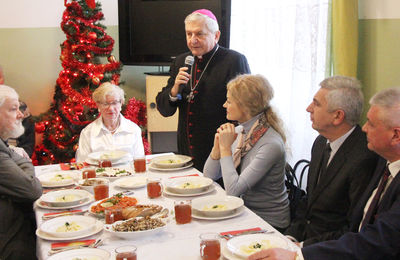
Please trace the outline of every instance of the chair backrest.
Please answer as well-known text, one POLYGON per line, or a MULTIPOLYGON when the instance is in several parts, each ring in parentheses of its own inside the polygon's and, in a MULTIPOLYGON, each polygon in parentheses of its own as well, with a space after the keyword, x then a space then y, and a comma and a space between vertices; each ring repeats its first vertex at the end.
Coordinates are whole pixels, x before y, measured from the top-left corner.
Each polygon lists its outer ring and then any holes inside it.
POLYGON ((287 162, 285 168, 285 173, 286 177, 285 184, 288 191, 288 195, 290 204, 290 208, 291 218, 293 219, 296 214, 296 210, 300 200, 307 194, 301 187, 303 178, 305 173, 309 166, 309 160, 302 159, 297 162, 293 168, 287 162), (299 178, 297 178, 297 172, 300 168, 302 164, 303 166, 300 173, 299 178))

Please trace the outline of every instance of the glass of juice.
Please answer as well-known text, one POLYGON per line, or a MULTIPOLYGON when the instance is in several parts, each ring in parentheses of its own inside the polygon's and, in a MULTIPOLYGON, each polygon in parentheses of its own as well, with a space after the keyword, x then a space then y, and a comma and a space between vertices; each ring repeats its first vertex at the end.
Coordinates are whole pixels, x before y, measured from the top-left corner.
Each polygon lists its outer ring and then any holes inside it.
POLYGON ((217 260, 220 258, 221 254, 221 250, 219 237, 217 233, 204 233, 200 234, 200 253, 202 260, 217 260))
POLYGON ((112 167, 112 162, 109 160, 100 160, 99 163, 99 167, 102 168, 108 167, 112 167))
POLYGON ((147 181, 147 193, 149 198, 151 198, 151 199, 160 197, 162 194, 162 188, 161 179, 159 178, 148 178, 147 181))
POLYGON ((175 215, 176 223, 179 224, 183 224, 190 223, 192 218, 191 215, 191 200, 186 200, 184 201, 175 201, 174 204, 175 215))
POLYGON ((109 197, 109 183, 107 182, 102 182, 100 183, 96 183, 93 188, 94 192, 94 197, 96 201, 99 200, 101 200, 109 197))
POLYGON ((82 179, 95 178, 96 178, 96 172, 94 167, 90 167, 82 169, 82 179))
POLYGON ((146 172, 146 160, 145 155, 141 155, 143 156, 135 156, 134 159, 134 168, 136 173, 142 173, 146 172))
POLYGON ((137 252, 137 247, 133 245, 129 245, 131 246, 121 246, 115 249, 116 256, 116 260, 137 260, 137 255, 136 250, 137 252))
POLYGON ((112 224, 117 221, 122 220, 123 220, 122 212, 122 208, 115 208, 111 209, 106 209, 104 210, 105 216, 105 223, 108 224, 112 224))

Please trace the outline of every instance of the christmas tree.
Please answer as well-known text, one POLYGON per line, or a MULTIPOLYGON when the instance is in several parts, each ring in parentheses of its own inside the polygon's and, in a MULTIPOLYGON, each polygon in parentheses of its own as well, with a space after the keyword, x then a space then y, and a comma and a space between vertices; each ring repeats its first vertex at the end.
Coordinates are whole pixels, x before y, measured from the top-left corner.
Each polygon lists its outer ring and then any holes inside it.
POLYGON ((100 4, 94 0, 73 0, 69 3, 64 0, 65 10, 62 17, 61 28, 66 35, 66 39, 61 45, 61 53, 60 58, 63 69, 60 73, 56 83, 54 96, 49 110, 37 117, 35 129, 37 134, 42 134, 42 144, 36 146, 32 160, 35 165, 65 162, 73 162, 80 132, 88 124, 98 117, 98 111, 96 105, 91 97, 93 91, 103 82, 109 81, 118 85, 122 66, 111 54, 115 41, 105 33, 106 27, 98 22, 104 19, 100 4))

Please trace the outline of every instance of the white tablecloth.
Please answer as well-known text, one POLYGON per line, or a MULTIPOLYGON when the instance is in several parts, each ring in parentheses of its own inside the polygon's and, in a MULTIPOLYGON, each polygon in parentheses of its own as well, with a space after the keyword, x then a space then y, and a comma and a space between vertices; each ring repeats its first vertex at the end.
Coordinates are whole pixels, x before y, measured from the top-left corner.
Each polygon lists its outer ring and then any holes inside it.
MULTIPOLYGON (((114 249, 119 246, 126 245, 134 245, 138 248, 137 252, 139 260, 200 260, 199 247, 199 234, 205 232, 219 232, 252 228, 258 227, 269 230, 275 230, 270 225, 247 208, 242 214, 236 217, 224 220, 200 220, 192 218, 191 223, 180 225, 176 224, 174 218, 171 218, 165 230, 155 235, 146 237, 136 240, 124 240, 111 236, 108 232, 104 231, 92 236, 80 239, 97 239, 101 237, 104 242, 99 248, 105 249, 111 253, 111 259, 115 259, 114 249)), ((138 203, 142 204, 151 203, 158 204, 173 210, 173 204, 175 200, 192 199, 197 197, 175 197, 164 195, 160 198, 154 199, 148 199, 146 187, 135 189, 132 196, 138 199, 138 203)), ((164 179, 174 176, 179 176, 193 174, 202 174, 193 168, 173 172, 163 172, 149 171, 140 175, 147 176, 156 176, 164 179)), ((39 259, 47 259, 51 244, 55 241, 49 241, 37 238, 37 253, 39 259)), ((38 175, 60 169, 60 165, 50 165, 48 166, 37 166, 35 169, 37 177, 38 175)), ((35 208, 36 217, 38 228, 43 221, 42 217, 44 213, 58 211, 36 207, 35 208)), ((202 196, 207 196, 219 194, 225 194, 225 192, 218 184, 214 183, 216 188, 213 192, 202 196)), ((110 195, 122 191, 122 190, 110 183, 110 195)), ((87 209, 89 206, 82 206, 81 209, 87 209)), ((131 166, 127 165, 123 168, 131 168, 131 166)), ((280 234, 276 231, 277 235, 284 237, 280 234)), ((287 243, 292 247, 291 241, 287 243)))

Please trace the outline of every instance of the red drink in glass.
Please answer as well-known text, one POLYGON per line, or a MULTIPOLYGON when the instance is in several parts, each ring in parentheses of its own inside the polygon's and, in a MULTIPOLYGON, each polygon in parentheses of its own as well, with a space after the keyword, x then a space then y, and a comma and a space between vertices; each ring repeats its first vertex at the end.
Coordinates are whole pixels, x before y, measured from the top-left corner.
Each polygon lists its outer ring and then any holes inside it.
POLYGON ((120 208, 116 208, 114 209, 105 209, 105 223, 108 224, 112 224, 117 221, 122 220, 123 220, 122 211, 122 209, 120 208))
POLYGON ((95 169, 86 169, 84 170, 83 170, 82 174, 82 178, 85 179, 92 178, 96 178, 96 173, 95 169))
POLYGON ((147 191, 148 197, 152 199, 152 198, 156 198, 161 196, 162 194, 162 187, 160 181, 161 180, 148 180, 147 185, 147 191))
POLYGON ((135 252, 121 252, 123 253, 118 253, 116 257, 116 260, 137 260, 137 256, 135 252))
POLYGON ((99 161, 99 167, 103 168, 108 167, 112 167, 112 164, 110 160, 103 160, 99 161))
POLYGON ((146 171, 146 160, 143 156, 143 158, 135 158, 134 161, 134 168, 136 173, 142 173, 146 171))
POLYGON ((190 201, 186 202, 176 202, 175 205, 174 210, 175 208, 175 215, 176 223, 179 224, 183 224, 190 223, 192 218, 191 215, 191 205, 190 201))
POLYGON ((101 200, 109 197, 109 188, 108 184, 101 184, 94 186, 94 196, 95 200, 101 200))
POLYGON ((205 233, 200 235, 201 242, 200 243, 200 254, 202 259, 205 260, 217 260, 220 258, 221 254, 220 242, 218 238, 218 234, 214 233, 205 233))

